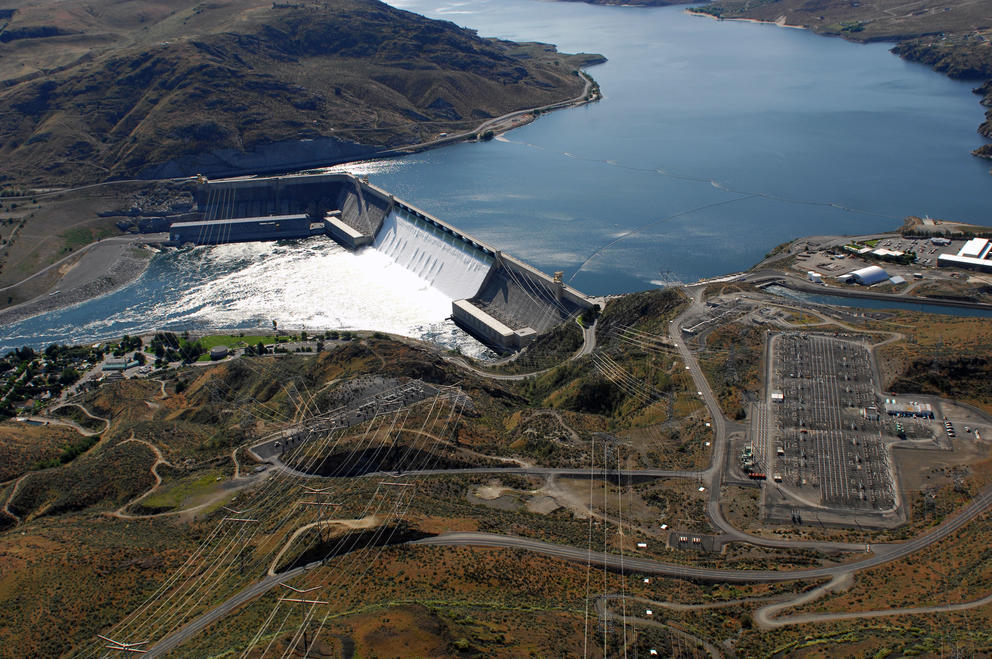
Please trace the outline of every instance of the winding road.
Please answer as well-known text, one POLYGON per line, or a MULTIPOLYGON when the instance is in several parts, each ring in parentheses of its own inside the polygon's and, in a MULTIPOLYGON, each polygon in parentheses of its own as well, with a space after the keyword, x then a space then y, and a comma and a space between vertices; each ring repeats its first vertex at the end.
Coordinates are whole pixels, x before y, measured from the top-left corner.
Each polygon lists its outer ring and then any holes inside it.
MULTIPOLYGON (((632 573, 648 574, 707 582, 734 583, 763 583, 829 579, 828 583, 789 601, 770 603, 756 613, 758 625, 768 628, 811 622, 962 610, 992 603, 992 595, 970 602, 945 606, 831 614, 807 614, 785 618, 775 617, 779 612, 847 586, 854 574, 908 556, 948 537, 981 514, 992 504, 992 486, 985 488, 965 507, 936 527, 906 542, 873 545, 870 554, 864 544, 772 539, 753 536, 737 529, 724 518, 720 505, 720 496, 726 457, 729 447, 728 424, 696 358, 682 340, 681 330, 684 320, 703 307, 703 288, 698 286, 688 290, 692 303, 670 324, 669 335, 680 354, 711 416, 714 435, 713 451, 709 467, 702 472, 663 470, 626 470, 609 473, 619 478, 700 478, 709 490, 706 511, 712 525, 730 540, 766 547, 815 550, 825 552, 864 552, 864 559, 853 562, 810 568, 774 570, 746 570, 689 566, 630 555, 619 555, 510 535, 475 532, 444 533, 410 542, 420 546, 466 546, 504 548, 531 552, 569 561, 632 573)), ((320 564, 316 562, 278 576, 269 575, 194 620, 149 648, 149 657, 158 656, 177 647, 242 604, 267 591, 283 580, 290 578, 320 564)), ((586 478, 603 476, 581 469, 526 467, 487 467, 403 472, 405 476, 506 473, 537 476, 586 478)), ((569 359, 592 353, 595 348, 595 329, 587 328, 583 348, 569 359)), ((496 379, 519 380, 541 373, 495 376, 475 369, 459 361, 460 365, 479 375, 496 379)), ((680 631, 657 621, 637 618, 634 622, 680 631)), ((711 656, 718 656, 718 650, 706 641, 690 637, 701 642, 711 656)), ((601 616, 614 616, 600 600, 597 604, 601 616)), ((391 472, 378 472, 367 476, 396 475, 391 472)))
MULTIPOLYGON (((591 551, 586 547, 574 547, 507 535, 472 532, 448 533, 419 540, 412 544, 434 545, 499 547, 520 549, 582 563, 590 562, 595 565, 627 572, 662 575, 708 582, 761 583, 828 578, 866 570, 912 554, 949 536, 979 515, 992 503, 992 486, 984 490, 957 515, 928 532, 909 541, 886 545, 860 561, 829 566, 788 570, 748 570, 696 567, 625 555, 620 555, 591 551)), ((801 546, 811 544, 794 541, 801 546)))

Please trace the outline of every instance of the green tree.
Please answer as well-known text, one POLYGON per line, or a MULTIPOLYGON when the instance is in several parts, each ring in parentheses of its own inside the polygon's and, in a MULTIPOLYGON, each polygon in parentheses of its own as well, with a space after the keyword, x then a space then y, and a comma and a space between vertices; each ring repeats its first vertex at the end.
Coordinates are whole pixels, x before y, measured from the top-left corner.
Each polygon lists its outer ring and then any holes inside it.
POLYGON ((73 384, 80 378, 80 374, 72 367, 65 367, 62 371, 59 377, 59 382, 63 385, 67 386, 73 384))

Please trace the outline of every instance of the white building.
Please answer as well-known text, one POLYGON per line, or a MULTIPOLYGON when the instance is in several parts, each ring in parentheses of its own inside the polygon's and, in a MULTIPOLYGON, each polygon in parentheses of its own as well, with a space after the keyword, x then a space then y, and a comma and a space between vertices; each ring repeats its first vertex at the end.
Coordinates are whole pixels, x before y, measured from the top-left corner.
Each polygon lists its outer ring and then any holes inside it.
POLYGON ((972 238, 966 242, 958 252, 958 256, 972 258, 977 258, 982 259, 987 257, 990 246, 990 240, 983 238, 972 238))
POLYGON ((849 273, 852 279, 857 283, 862 285, 869 286, 885 281, 889 279, 889 275, 882 267, 872 265, 849 273))
POLYGON ((972 238, 965 243, 956 255, 946 254, 939 255, 937 261, 939 267, 951 266, 992 272, 992 259, 988 258, 992 255, 992 242, 984 238, 972 238))

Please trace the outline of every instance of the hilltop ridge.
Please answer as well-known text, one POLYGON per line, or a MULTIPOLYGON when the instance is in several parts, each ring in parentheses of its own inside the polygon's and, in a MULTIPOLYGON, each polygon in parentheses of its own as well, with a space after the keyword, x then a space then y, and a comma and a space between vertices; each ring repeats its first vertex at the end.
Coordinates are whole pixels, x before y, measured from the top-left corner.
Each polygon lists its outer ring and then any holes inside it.
POLYGON ((45 2, 18 0, 0 11, 0 101, 6 109, 0 116, 0 180, 33 183, 74 183, 133 176, 172 176, 219 168, 254 170, 364 157, 384 148, 428 140, 449 131, 470 129, 484 120, 509 112, 577 97, 586 82, 575 73, 579 66, 602 58, 561 55, 552 45, 515 43, 481 38, 473 31, 397 9, 375 0, 324 0, 314 3, 160 1, 156 0, 45 2))

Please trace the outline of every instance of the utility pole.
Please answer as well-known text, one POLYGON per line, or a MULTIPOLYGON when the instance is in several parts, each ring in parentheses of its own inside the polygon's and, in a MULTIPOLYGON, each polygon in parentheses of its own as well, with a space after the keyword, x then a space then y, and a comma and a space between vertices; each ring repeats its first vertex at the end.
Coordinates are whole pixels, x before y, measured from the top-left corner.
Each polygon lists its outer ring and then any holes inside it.
MULTIPOLYGON (((311 612, 313 607, 322 604, 328 604, 328 602, 314 599, 308 599, 304 597, 282 597, 277 601, 292 603, 306 604, 311 606, 311 612)), ((303 630, 304 657, 308 654, 310 643, 315 640, 315 637, 311 638, 309 634, 309 620, 305 619, 303 630)), ((292 591, 297 595, 302 595, 319 589, 319 586, 308 589, 298 589, 285 583, 279 583, 284 587, 292 591)))
POLYGON ((131 643, 118 641, 103 635, 97 634, 97 637, 107 642, 106 649, 128 653, 137 654, 147 653, 148 651, 137 646, 147 645, 148 641, 132 642, 131 643))
MULTIPOLYGON (((325 520, 326 512, 329 507, 339 507, 343 504, 323 501, 301 501, 299 505, 317 506, 319 511, 318 528, 321 543, 326 542, 325 531, 325 520)), ((335 493, 333 487, 321 488, 313 488, 306 486, 302 486, 307 493, 318 497, 330 495, 335 493)))

